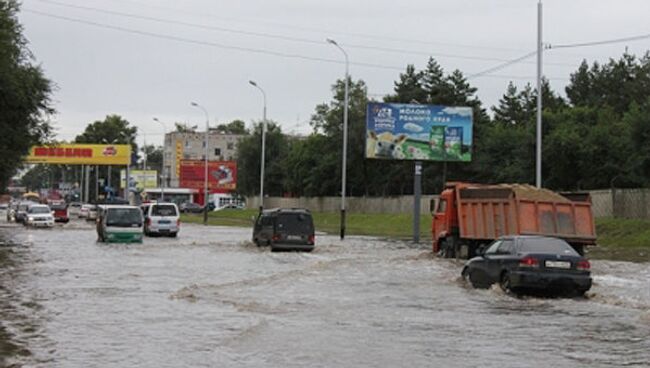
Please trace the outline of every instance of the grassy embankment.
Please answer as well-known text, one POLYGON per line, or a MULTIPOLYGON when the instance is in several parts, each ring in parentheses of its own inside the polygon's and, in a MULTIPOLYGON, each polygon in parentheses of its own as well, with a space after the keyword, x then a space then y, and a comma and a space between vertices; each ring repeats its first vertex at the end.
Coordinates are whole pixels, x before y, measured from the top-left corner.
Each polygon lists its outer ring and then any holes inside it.
MULTIPOLYGON (((346 234, 353 235, 367 235, 394 238, 412 238, 412 215, 396 214, 365 214, 347 213, 346 218, 346 234)), ((258 210, 223 210, 209 213, 208 223, 211 225, 252 227, 252 217, 256 216, 258 210)), ((317 231, 332 234, 340 234, 340 213, 313 213, 314 222, 317 231)), ((422 215, 420 219, 420 239, 431 239, 431 215, 422 215)), ((184 214, 181 218, 182 222, 197 223, 203 223, 203 215, 190 215, 184 214)))
POLYGON ((588 255, 592 258, 636 261, 641 262, 650 261, 650 221, 646 220, 605 218, 596 219, 596 228, 598 239, 598 247, 591 248, 588 255))
MULTIPOLYGON (((599 247, 589 248, 589 257, 600 259, 616 259, 638 261, 650 261, 650 220, 638 220, 605 218, 596 220, 599 247)), ((412 237, 412 216, 403 214, 364 214, 348 213, 347 218, 347 227, 346 234, 353 235, 366 235, 391 238, 408 239, 412 237)), ((214 225, 249 227, 253 224, 251 218, 257 214, 257 210, 225 210, 209 213, 209 224, 214 225)), ((340 219, 338 213, 313 213, 314 219, 317 231, 333 234, 339 234, 340 219)), ((427 241, 431 238, 430 227, 432 218, 428 215, 422 215, 420 221, 420 234, 422 241, 427 241)), ((193 223, 203 223, 203 215, 182 215, 182 221, 193 223)))

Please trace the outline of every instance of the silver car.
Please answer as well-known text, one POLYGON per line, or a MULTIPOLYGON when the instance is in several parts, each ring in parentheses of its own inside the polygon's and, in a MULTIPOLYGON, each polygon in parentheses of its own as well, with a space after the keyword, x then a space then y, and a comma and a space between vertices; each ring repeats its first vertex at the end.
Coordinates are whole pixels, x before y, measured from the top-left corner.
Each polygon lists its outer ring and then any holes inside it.
POLYGON ((175 238, 180 230, 180 224, 179 209, 175 203, 153 203, 144 205, 142 207, 143 214, 145 218, 144 232, 146 236, 159 235, 167 235, 175 238))
POLYGON ((24 221, 24 225, 30 227, 50 227, 50 228, 54 226, 54 216, 52 211, 49 206, 40 204, 34 204, 36 205, 31 205, 27 211, 25 220, 24 221))

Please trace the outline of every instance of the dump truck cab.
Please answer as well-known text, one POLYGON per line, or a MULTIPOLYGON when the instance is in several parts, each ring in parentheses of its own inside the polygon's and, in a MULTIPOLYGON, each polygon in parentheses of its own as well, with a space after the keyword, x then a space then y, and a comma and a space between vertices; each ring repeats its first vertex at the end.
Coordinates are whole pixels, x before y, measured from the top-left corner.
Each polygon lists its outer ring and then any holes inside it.
POLYGON ((455 198, 456 190, 456 183, 449 183, 439 196, 437 201, 432 201, 432 224, 433 250, 436 254, 440 251, 441 245, 448 237, 458 232, 458 221, 455 198))

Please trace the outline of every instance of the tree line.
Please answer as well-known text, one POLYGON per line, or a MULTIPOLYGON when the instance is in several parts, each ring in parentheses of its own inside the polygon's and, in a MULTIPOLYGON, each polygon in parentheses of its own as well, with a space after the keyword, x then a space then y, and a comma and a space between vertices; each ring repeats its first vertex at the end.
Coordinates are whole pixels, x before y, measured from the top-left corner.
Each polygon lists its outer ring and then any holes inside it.
MULTIPOLYGON (((585 60, 571 76, 563 97, 552 90, 547 80, 542 83, 543 118, 543 186, 555 190, 583 190, 603 188, 647 186, 650 182, 650 83, 650 53, 639 58, 625 52, 618 60, 612 59, 603 64, 596 62, 590 65, 585 60)), ((410 64, 394 83, 393 93, 383 98, 383 102, 428 104, 472 107, 474 114, 474 134, 471 163, 423 162, 423 192, 429 193, 439 192, 445 180, 460 180, 485 183, 513 182, 534 184, 535 180, 536 105, 537 91, 528 84, 519 90, 511 81, 497 105, 488 112, 476 94, 477 90, 458 69, 447 74, 434 58, 430 58, 425 68, 420 71, 410 64)), ((317 105, 309 123, 314 131, 307 137, 298 138, 283 134, 278 123, 270 122, 267 134, 265 192, 272 196, 340 196, 344 80, 338 80, 332 87, 332 101, 317 105)), ((388 161, 366 160, 364 156, 366 133, 366 104, 370 101, 364 80, 350 80, 348 166, 347 190, 350 196, 379 196, 412 194, 414 163, 406 161, 388 161)), ((256 122, 250 135, 240 142, 238 158, 238 189, 244 195, 255 195, 259 189, 261 122, 256 122)))
MULTIPOLYGON (((571 76, 563 98, 551 88, 546 80, 543 84, 543 186, 554 190, 577 190, 616 187, 648 186, 650 179, 650 57, 649 53, 639 57, 625 53, 618 59, 611 59, 604 64, 583 62, 571 76)), ((384 102, 429 104, 472 107, 474 114, 473 150, 471 163, 424 162, 423 189, 425 193, 436 193, 446 180, 462 180, 486 183, 508 182, 533 183, 535 172, 535 133, 536 91, 529 84, 519 89, 511 82, 496 106, 487 109, 477 96, 477 90, 460 70, 446 71, 431 57, 422 71, 409 64, 394 83, 393 93, 383 98, 384 102)), ((49 117, 55 113, 51 103, 52 82, 46 78, 30 52, 16 16, 20 6, 16 0, 0 1, 0 127, 3 133, 0 137, 0 188, 6 188, 31 146, 44 143, 55 143, 49 117)), ((340 194, 342 128, 344 80, 337 80, 332 87, 332 100, 317 106, 310 120, 312 132, 308 137, 292 137, 283 133, 278 122, 269 122, 267 139, 265 192, 274 196, 335 196, 340 194)), ((366 105, 370 101, 365 81, 350 79, 348 167, 348 194, 355 196, 379 196, 411 194, 413 185, 413 162, 368 160, 364 159, 366 105)), ((254 122, 250 130, 242 120, 216 126, 219 131, 246 135, 238 149, 238 192, 245 195, 255 195, 259 189, 261 122, 254 122)), ((137 153, 135 139, 138 130, 119 115, 109 115, 103 120, 90 123, 74 142, 131 144, 137 153)), ((23 177, 34 188, 62 177, 74 177, 74 168, 37 166, 23 177)), ((162 155, 160 147, 144 147, 149 154, 148 164, 161 171, 162 155)), ((196 127, 176 123, 177 131, 193 131, 196 127)))

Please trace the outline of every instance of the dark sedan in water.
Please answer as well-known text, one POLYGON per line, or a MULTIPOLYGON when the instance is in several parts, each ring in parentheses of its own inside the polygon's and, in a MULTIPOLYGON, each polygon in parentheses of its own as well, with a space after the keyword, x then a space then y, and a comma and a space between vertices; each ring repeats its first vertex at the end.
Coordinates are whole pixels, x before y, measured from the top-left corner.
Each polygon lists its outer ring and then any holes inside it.
POLYGON ((590 275, 590 264, 588 260, 581 256, 566 242, 560 239, 538 236, 506 236, 498 239, 491 243, 484 252, 468 261, 462 271, 463 278, 469 281, 476 288, 486 288, 497 283, 507 292, 520 293, 550 293, 573 294, 581 295, 591 288, 592 282, 590 275))

